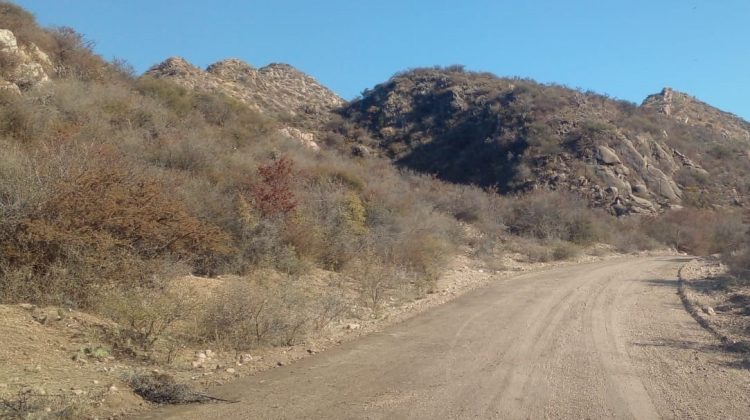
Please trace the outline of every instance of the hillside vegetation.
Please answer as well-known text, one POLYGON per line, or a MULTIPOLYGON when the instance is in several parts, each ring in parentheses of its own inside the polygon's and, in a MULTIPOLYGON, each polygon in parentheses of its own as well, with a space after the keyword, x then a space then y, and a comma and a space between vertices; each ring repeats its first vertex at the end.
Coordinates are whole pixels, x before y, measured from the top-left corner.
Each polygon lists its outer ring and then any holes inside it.
POLYGON ((596 243, 624 252, 668 246, 689 252, 737 254, 745 240, 738 205, 746 192, 747 140, 720 134, 706 125, 690 125, 661 113, 592 94, 454 69, 416 70, 401 74, 340 109, 340 99, 291 67, 277 65, 255 70, 232 59, 204 71, 173 61, 137 78, 124 62, 107 62, 92 52, 92 44, 70 28, 40 29, 29 13, 4 2, 0 6, 0 79, 0 285, 0 301, 74 308, 108 318, 116 325, 100 337, 118 356, 170 361, 175 349, 210 344, 237 351, 264 346, 289 345, 319 333, 344 312, 377 317, 384 302, 412 300, 431 292, 447 264, 459 253, 494 261, 505 252, 531 262, 570 258, 596 243), (191 299, 173 281, 189 274, 201 276, 202 300, 191 299), (186 84, 174 67, 187 68, 193 84, 186 84), (210 278, 221 279, 221 288, 212 288, 210 278))

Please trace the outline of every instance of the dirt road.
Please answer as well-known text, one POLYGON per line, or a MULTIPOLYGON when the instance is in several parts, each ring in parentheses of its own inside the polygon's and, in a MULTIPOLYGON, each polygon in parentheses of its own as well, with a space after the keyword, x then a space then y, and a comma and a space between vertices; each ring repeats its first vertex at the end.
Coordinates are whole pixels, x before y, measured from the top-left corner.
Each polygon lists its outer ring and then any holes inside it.
POLYGON ((234 382, 214 390, 214 396, 241 401, 233 404, 167 407, 146 414, 141 418, 164 419, 368 418, 379 419, 410 418, 432 419, 455 418, 707 418, 750 418, 750 371, 737 365, 738 356, 721 351, 716 340, 687 314, 676 294, 676 272, 687 259, 671 257, 634 258, 584 264, 503 279, 397 325, 294 364, 234 382))

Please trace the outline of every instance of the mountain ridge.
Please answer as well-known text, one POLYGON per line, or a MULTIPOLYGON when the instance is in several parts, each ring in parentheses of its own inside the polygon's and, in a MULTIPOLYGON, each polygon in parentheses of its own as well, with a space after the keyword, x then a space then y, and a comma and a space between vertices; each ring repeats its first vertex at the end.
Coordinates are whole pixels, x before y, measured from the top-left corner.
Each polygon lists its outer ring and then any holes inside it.
POLYGON ((403 72, 365 92, 362 97, 347 104, 342 111, 344 118, 368 130, 372 140, 367 144, 402 165, 418 171, 432 173, 448 181, 494 186, 505 192, 527 191, 541 188, 570 190, 584 196, 592 205, 605 208, 616 214, 651 213, 690 204, 710 194, 716 203, 735 205, 740 201, 738 190, 745 186, 716 161, 729 158, 741 168, 749 166, 746 152, 750 138, 748 122, 669 88, 647 98, 642 106, 556 85, 543 85, 530 80, 500 78, 488 73, 466 72, 459 68, 431 68, 403 72), (713 146, 731 148, 720 160, 713 156, 713 146))
POLYGON ((145 76, 166 79, 188 88, 221 93, 238 100, 261 112, 272 116, 295 120, 299 125, 310 126, 319 115, 343 104, 343 99, 308 75, 287 64, 279 63, 272 63, 260 68, 256 68, 237 58, 224 59, 210 65, 204 70, 197 67, 180 57, 171 57, 160 63, 153 66, 144 73, 145 76))

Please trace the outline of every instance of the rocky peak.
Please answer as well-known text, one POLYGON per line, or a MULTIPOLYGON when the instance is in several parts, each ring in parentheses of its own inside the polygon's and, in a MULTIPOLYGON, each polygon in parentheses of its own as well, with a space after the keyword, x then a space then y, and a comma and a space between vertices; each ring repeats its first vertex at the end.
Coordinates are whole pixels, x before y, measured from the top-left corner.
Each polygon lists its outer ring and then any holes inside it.
POLYGON ((202 71, 181 57, 174 56, 169 58, 162 62, 150 68, 146 73, 146 74, 158 77, 175 77, 198 76, 202 71))
POLYGON ((713 130, 719 130, 725 138, 739 140, 750 140, 750 123, 730 113, 722 111, 703 102, 688 94, 666 87, 659 93, 648 96, 642 103, 641 108, 653 110, 688 125, 707 128, 713 130))
POLYGON ((207 67, 207 72, 226 80, 231 80, 240 79, 244 76, 253 76, 257 73, 256 69, 247 63, 237 58, 230 58, 214 63, 207 67))
POLYGON ((320 84, 316 80, 291 66, 286 64, 274 63, 258 69, 237 58, 226 59, 210 65, 203 71, 181 58, 173 57, 149 69, 145 74, 152 77, 166 79, 190 89, 201 92, 220 93, 233 98, 268 116, 283 119, 288 125, 280 130, 281 135, 294 139, 307 146, 316 149, 315 133, 330 117, 333 110, 343 105, 343 100, 330 90, 320 84))
POLYGON ((665 115, 670 116, 672 112, 672 106, 674 98, 674 91, 669 87, 664 87, 660 93, 648 96, 644 101, 642 105, 644 107, 653 109, 665 115))
POLYGON ((317 121, 328 118, 328 112, 344 104, 342 99, 312 78, 289 65, 283 64, 272 64, 257 70, 245 62, 235 58, 220 61, 211 65, 204 71, 194 66, 181 58, 173 57, 149 69, 145 74, 153 77, 167 79, 194 90, 222 93, 241 101, 267 115, 288 117, 299 125, 306 127, 312 126, 317 121))

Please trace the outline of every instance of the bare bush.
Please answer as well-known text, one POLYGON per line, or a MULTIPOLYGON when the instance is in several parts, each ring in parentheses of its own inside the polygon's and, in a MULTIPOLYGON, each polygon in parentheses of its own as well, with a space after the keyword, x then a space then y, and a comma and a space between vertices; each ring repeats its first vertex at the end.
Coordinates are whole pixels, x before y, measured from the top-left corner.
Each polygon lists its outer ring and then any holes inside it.
POLYGON ((383 302, 388 296, 389 292, 405 279, 405 272, 390 264, 378 258, 368 251, 360 256, 348 262, 345 268, 345 273, 352 278, 362 301, 376 313, 379 311, 383 302))
POLYGON ((319 303, 320 295, 314 292, 307 286, 292 278, 263 278, 263 273, 257 273, 253 276, 232 280, 223 290, 218 291, 206 308, 205 316, 199 325, 199 335, 202 339, 214 342, 237 351, 244 350, 265 345, 292 345, 317 327, 322 328, 343 310, 338 302, 326 302, 327 307, 322 307, 319 303))
MULTIPOLYGON (((191 290, 176 290, 167 286, 166 281, 162 281, 159 287, 146 287, 138 286, 126 289, 114 288, 102 292, 97 311, 118 323, 118 328, 110 332, 108 338, 116 350, 128 354, 133 355, 153 350, 158 341, 170 341, 177 333, 174 328, 178 322, 188 320, 199 307, 198 301, 190 294, 191 290)), ((161 274, 165 278, 172 278, 179 273, 174 270, 169 270, 173 272, 161 274)))
POLYGON ((708 255, 716 253, 726 253, 737 249, 742 241, 745 229, 740 216, 737 212, 686 208, 681 210, 671 211, 660 217, 658 221, 643 224, 643 228, 648 234, 661 242, 678 250, 687 252, 696 255, 708 255))
POLYGON ((579 244, 587 244, 597 241, 603 236, 597 222, 599 218, 593 210, 587 208, 576 198, 562 193, 552 192, 539 192, 518 198, 513 205, 513 209, 509 218, 508 225, 512 233, 528 236, 543 240, 560 240, 573 242, 579 244))

